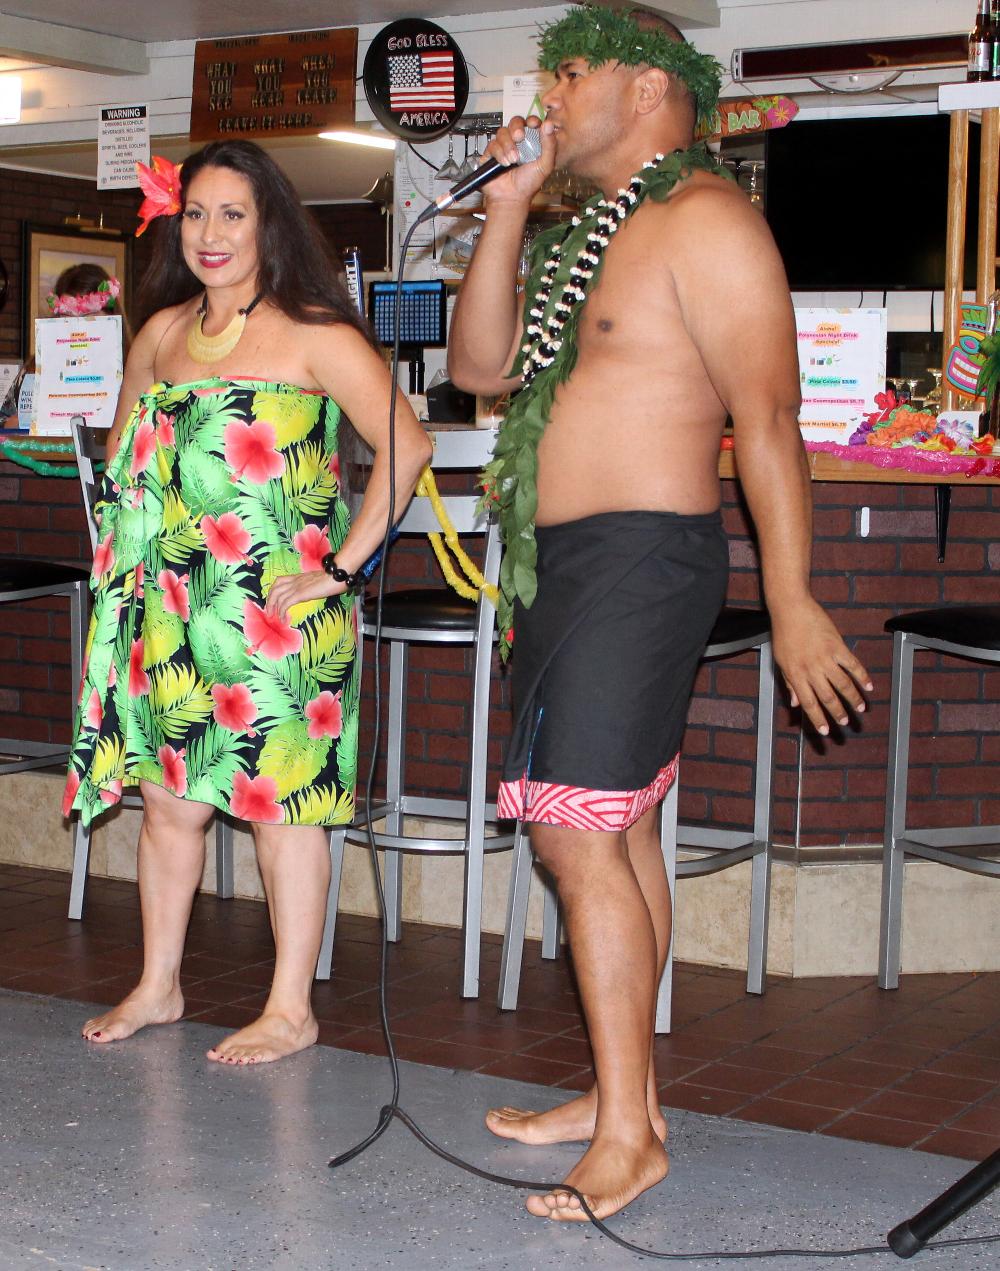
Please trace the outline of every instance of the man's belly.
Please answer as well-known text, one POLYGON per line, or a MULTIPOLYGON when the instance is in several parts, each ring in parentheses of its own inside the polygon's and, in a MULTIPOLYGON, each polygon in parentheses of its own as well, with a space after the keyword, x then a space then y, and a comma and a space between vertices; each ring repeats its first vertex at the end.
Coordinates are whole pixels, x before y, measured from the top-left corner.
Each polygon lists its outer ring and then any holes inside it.
POLYGON ((539 447, 537 524, 555 524, 603 512, 623 510, 671 511, 686 514, 713 512, 719 505, 718 455, 722 421, 705 416, 681 419, 663 410, 662 404, 627 396, 617 405, 603 396, 600 402, 587 401, 579 392, 567 392, 568 384, 562 390, 539 447))

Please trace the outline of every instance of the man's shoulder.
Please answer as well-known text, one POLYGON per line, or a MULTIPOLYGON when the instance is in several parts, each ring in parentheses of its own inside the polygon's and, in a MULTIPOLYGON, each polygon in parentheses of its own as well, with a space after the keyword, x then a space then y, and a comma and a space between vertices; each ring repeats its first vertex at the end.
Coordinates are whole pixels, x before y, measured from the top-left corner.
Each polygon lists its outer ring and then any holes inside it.
POLYGON ((727 177, 699 170, 677 185, 664 201, 648 200, 646 205, 658 215, 662 225, 699 220, 707 215, 710 219, 741 220, 748 215, 757 215, 743 192, 727 177))

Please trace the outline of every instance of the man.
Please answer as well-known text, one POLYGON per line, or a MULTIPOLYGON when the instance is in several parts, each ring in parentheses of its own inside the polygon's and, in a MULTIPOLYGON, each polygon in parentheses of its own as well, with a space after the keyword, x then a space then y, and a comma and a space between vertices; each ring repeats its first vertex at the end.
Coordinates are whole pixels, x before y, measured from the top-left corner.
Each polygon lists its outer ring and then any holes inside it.
MULTIPOLYGON (((655 992, 670 940, 670 903, 658 842, 656 805, 670 785, 696 666, 725 593, 727 556, 719 514, 718 453, 725 417, 732 416, 741 483, 756 524, 775 653, 792 698, 824 736, 828 715, 843 725, 871 682, 810 593, 810 491, 798 421, 799 395, 793 312, 780 259, 763 219, 692 141, 696 122, 714 109, 719 83, 718 64, 693 49, 664 19, 586 7, 542 31, 540 65, 556 72, 556 84, 545 96, 540 159, 511 169, 485 188, 486 224, 455 310, 449 356, 450 375, 463 389, 490 395, 508 390, 512 364, 527 385, 514 400, 488 471, 487 496, 498 505, 505 544, 500 638, 513 638, 515 725, 498 803, 502 811, 531 823, 532 847, 559 887, 594 1058, 597 1083, 590 1092, 542 1115, 503 1107, 486 1117, 493 1133, 533 1144, 589 1139, 590 1145, 565 1181, 582 1192, 596 1216, 606 1218, 665 1177, 668 1168, 651 1055, 655 992), (610 204, 543 237, 527 286, 526 321, 521 325, 513 288, 531 197, 556 165, 593 180, 610 204), (512 633, 503 602, 512 603, 512 633)), ((527 1201, 531 1213, 554 1219, 585 1219, 577 1197, 558 1189, 527 1201)), ((488 148, 503 163, 514 163, 526 120, 514 118, 488 148)))

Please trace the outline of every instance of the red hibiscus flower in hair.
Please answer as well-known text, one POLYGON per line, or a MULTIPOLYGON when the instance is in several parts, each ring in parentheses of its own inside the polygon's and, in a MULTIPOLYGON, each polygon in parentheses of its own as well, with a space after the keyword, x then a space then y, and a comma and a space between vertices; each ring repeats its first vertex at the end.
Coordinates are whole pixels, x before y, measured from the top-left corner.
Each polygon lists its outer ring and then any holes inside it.
POLYGON ((305 716, 310 721, 308 727, 308 736, 314 740, 325 736, 336 738, 340 736, 342 729, 342 717, 341 690, 334 694, 329 691, 324 691, 305 705, 305 716))
POLYGON ((152 220, 162 215, 172 216, 181 211, 180 190, 181 165, 176 165, 161 156, 153 156, 151 168, 137 161, 136 168, 139 183, 145 198, 139 209, 138 215, 142 223, 136 231, 136 237, 141 236, 152 220))
POLYGON ((247 599, 244 606, 244 630, 248 643, 248 651, 251 655, 258 652, 268 660, 278 660, 289 654, 297 653, 302 649, 303 639, 301 631, 294 628, 277 614, 269 612, 247 599))
POLYGON ((207 514, 202 518, 201 527, 207 549, 213 557, 225 564, 237 564, 248 560, 246 553, 252 539, 239 517, 234 512, 226 512, 217 519, 207 514))
POLYGON ((163 787, 179 796, 183 797, 187 790, 187 778, 185 757, 185 748, 175 752, 171 746, 165 744, 158 749, 157 758, 163 769, 163 787))
POLYGON ((276 432, 272 424, 262 420, 256 420, 251 424, 236 419, 224 429, 224 449, 226 462, 233 471, 235 480, 243 477, 258 485, 280 476, 284 471, 284 458, 275 448, 276 432))
POLYGON ((219 725, 237 733, 248 732, 251 737, 257 735, 251 726, 256 720, 258 713, 257 707, 248 688, 242 684, 227 686, 223 684, 214 684, 211 691, 214 702, 213 717, 219 725))
POLYGON ((284 819, 284 811, 276 801, 277 785, 274 778, 261 776, 251 779, 243 771, 235 773, 233 781, 233 790, 229 811, 240 820, 263 823, 282 823, 284 819))
POLYGON ((332 551, 327 533, 320 530, 318 526, 311 524, 294 534, 293 545, 300 554, 301 569, 303 573, 322 570, 322 557, 332 551))

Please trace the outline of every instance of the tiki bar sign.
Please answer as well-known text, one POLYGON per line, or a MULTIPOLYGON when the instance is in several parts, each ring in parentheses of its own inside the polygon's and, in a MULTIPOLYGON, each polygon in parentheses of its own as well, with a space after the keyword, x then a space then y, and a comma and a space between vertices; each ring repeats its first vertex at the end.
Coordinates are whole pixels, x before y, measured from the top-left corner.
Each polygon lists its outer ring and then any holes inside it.
POLYGON ((232 137, 249 137, 309 135, 355 122, 355 85, 358 33, 356 27, 285 34, 224 38, 196 42, 190 135, 192 142, 204 142, 232 137))

